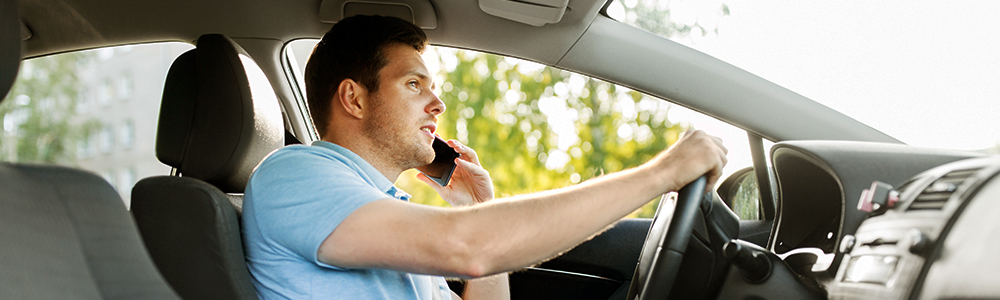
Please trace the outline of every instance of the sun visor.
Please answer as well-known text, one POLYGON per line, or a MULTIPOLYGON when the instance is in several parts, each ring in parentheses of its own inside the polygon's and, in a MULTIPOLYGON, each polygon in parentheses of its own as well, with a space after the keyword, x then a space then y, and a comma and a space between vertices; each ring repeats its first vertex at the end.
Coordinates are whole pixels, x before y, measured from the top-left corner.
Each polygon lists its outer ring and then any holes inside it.
POLYGON ((365 0, 361 1, 355 0, 323 0, 320 6, 319 17, 322 22, 327 23, 336 23, 344 18, 356 15, 377 15, 397 17, 411 22, 423 29, 435 29, 437 26, 437 17, 433 5, 427 0, 411 0, 375 1, 365 0))
POLYGON ((482 10, 488 14, 507 19, 539 27, 547 24, 559 22, 567 9, 569 0, 479 0, 479 5, 482 10))

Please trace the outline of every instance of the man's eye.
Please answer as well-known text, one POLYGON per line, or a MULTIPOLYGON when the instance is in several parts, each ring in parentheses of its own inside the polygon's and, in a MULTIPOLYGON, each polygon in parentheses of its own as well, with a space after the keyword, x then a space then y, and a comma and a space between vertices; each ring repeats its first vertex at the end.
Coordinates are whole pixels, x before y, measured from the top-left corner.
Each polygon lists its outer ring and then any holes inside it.
POLYGON ((408 85, 412 87, 416 88, 418 83, 415 81, 411 81, 407 83, 409 84, 408 85))

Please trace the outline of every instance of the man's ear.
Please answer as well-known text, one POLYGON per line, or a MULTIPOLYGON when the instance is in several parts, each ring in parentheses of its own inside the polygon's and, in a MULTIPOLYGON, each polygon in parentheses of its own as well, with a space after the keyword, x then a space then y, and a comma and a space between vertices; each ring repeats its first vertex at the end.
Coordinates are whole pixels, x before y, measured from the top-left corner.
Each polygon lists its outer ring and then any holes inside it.
POLYGON ((335 96, 335 104, 339 104, 344 109, 346 113, 359 119, 363 118, 365 109, 367 108, 367 89, 358 83, 351 79, 344 79, 338 86, 335 96))

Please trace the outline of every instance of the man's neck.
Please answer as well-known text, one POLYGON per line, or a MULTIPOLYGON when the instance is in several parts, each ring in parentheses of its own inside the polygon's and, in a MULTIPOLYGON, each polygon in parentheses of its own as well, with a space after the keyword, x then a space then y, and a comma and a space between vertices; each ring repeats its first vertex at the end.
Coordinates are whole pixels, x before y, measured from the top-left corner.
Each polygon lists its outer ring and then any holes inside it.
POLYGON ((349 150, 357 155, 367 162, 389 180, 394 183, 403 171, 397 167, 393 166, 388 156, 383 154, 380 147, 375 146, 374 143, 369 142, 365 137, 360 137, 353 139, 340 139, 339 138, 328 135, 320 139, 335 144, 336 144, 349 150))

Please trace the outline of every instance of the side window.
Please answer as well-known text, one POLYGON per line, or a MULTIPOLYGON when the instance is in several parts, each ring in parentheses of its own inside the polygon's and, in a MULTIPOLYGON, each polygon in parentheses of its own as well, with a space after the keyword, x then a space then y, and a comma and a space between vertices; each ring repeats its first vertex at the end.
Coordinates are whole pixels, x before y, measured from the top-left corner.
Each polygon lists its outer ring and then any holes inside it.
POLYGON ((54 164, 86 169, 102 176, 120 193, 127 206, 130 202, 131 187, 142 177, 169 174, 170 168, 160 163, 155 156, 155 137, 159 106, 166 73, 175 57, 194 47, 181 43, 159 43, 115 47, 53 55, 23 61, 15 85, 0 106, 1 129, 0 134, 0 160, 10 162, 54 164))
MULTIPOLYGON (((448 107, 439 119, 438 134, 447 139, 456 139, 476 150, 483 165, 491 174, 498 196, 507 196, 564 187, 606 174, 637 166, 650 159, 676 141, 683 132, 690 128, 701 129, 723 138, 730 153, 726 174, 752 165, 746 131, 682 107, 628 88, 574 73, 522 60, 471 51, 440 47, 430 47, 422 57, 435 78, 438 88, 437 93, 448 107)), ((395 184, 414 196, 412 201, 433 205, 447 205, 433 190, 415 177, 417 171, 411 170, 404 173, 395 184)), ((316 40, 299 40, 289 44, 285 52, 301 74, 308 56, 316 40)), ((658 201, 653 201, 632 215, 640 217, 652 217, 658 201)))

